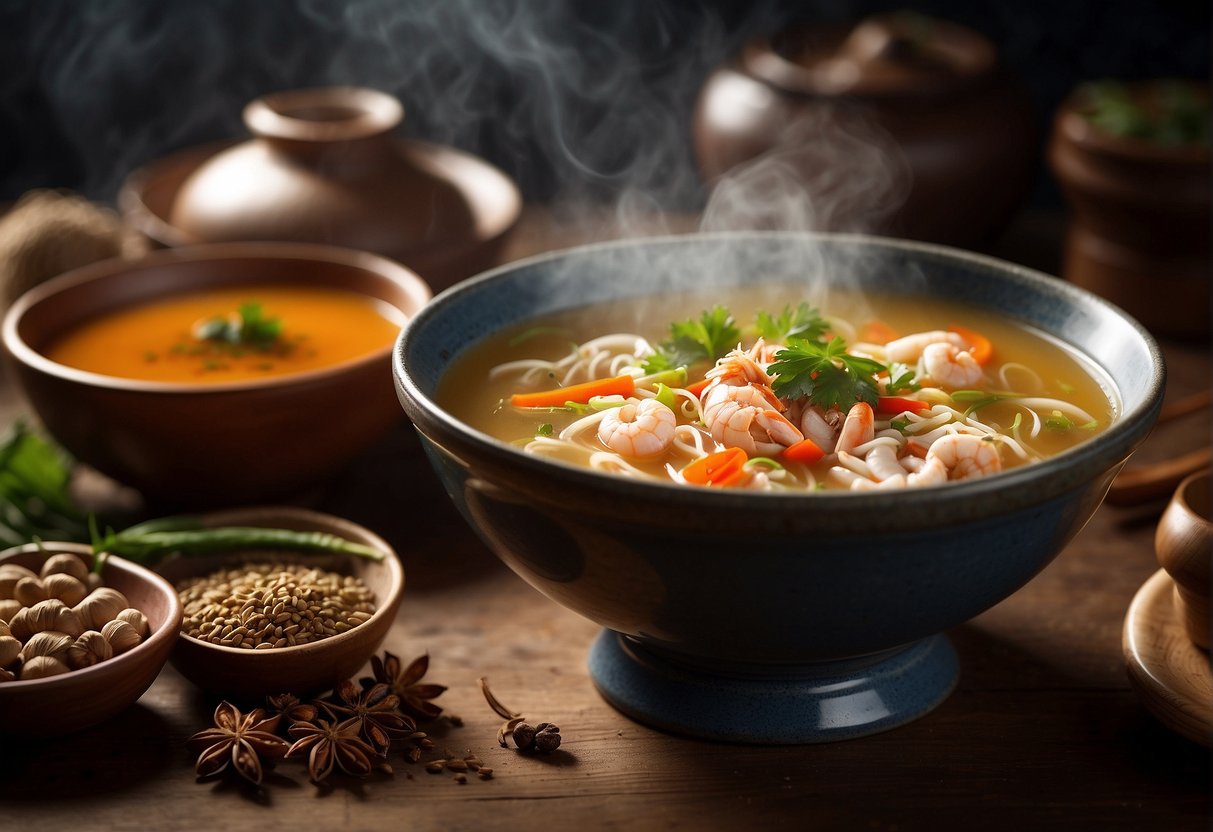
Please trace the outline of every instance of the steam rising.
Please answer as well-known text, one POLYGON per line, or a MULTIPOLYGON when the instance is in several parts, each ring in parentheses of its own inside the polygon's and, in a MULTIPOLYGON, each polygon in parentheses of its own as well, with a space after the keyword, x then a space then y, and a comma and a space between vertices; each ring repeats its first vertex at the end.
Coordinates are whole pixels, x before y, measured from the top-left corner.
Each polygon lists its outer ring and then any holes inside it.
MULTIPOLYGON (((703 230, 870 230, 902 202, 910 181, 888 138, 854 117, 845 121, 824 115, 786 126, 788 148, 747 163, 707 192, 694 165, 688 125, 697 94, 710 70, 732 56, 749 35, 777 27, 775 0, 746 6, 744 20, 729 20, 673 3, 562 3, 472 0, 264 0, 203 2, 52 4, 37 16, 33 41, 43 50, 42 85, 60 113, 86 178, 81 190, 93 198, 111 199, 127 172, 168 152, 203 141, 247 135, 239 116, 245 102, 270 91, 328 84, 356 84, 392 92, 405 103, 405 134, 462 148, 498 164, 516 179, 529 199, 554 203, 567 221, 567 206, 609 203, 622 234, 661 232, 666 212, 705 209, 703 230)), ((803 275, 806 263, 790 265, 803 275)))

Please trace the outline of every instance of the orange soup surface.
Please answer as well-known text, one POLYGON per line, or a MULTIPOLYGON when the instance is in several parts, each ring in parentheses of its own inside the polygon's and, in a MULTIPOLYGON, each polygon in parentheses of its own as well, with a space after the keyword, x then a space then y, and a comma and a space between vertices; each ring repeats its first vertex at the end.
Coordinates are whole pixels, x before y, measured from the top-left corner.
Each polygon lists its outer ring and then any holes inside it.
POLYGON ((266 284, 203 291, 167 298, 132 307, 89 321, 68 333, 45 352, 49 358, 64 365, 108 376, 150 381, 186 383, 227 383, 306 372, 360 358, 391 344, 404 320, 395 309, 382 301, 357 293, 329 288, 266 284))

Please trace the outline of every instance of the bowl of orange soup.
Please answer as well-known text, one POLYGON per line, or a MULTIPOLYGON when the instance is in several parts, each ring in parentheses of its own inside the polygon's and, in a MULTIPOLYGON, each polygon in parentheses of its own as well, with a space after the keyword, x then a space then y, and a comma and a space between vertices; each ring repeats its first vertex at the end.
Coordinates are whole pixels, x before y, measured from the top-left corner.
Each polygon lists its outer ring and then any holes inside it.
POLYGON ((67 273, 25 294, 7 311, 2 338, 19 386, 44 427, 77 459, 142 492, 151 503, 185 506, 218 506, 286 496, 302 491, 337 470, 402 422, 389 382, 391 345, 403 324, 429 300, 430 290, 418 276, 390 259, 358 251, 314 245, 233 243, 161 251, 137 260, 109 260, 67 273))

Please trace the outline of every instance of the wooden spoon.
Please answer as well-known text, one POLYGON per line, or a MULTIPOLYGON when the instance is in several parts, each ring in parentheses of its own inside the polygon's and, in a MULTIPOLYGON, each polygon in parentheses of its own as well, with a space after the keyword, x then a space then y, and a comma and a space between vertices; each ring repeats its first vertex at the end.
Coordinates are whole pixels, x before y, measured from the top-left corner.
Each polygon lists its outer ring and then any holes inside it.
MULTIPOLYGON (((1169 496, 1184 478, 1209 466, 1213 461, 1213 448, 1206 446, 1160 462, 1125 468, 1115 479, 1105 499, 1109 503, 1115 505, 1132 505, 1169 496)), ((1157 424, 1161 425, 1179 418, 1209 408, 1213 400, 1213 391, 1205 390, 1164 405, 1160 412, 1157 424)))

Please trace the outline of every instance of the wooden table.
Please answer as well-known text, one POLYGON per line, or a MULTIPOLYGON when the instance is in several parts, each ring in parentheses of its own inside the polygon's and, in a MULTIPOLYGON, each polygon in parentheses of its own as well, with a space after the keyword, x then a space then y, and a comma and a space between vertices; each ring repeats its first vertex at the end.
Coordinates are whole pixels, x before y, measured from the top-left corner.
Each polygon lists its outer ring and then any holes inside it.
MULTIPOLYGON (((1121 508, 1106 505, 1050 567, 1014 596, 950 633, 963 668, 958 688, 938 709, 906 727, 865 739, 826 745, 770 748, 713 744, 664 734, 632 722, 603 703, 586 673, 586 652, 598 628, 535 592, 496 561, 455 514, 406 429, 309 497, 306 503, 365 523, 396 545, 408 574, 405 602, 385 647, 405 657, 430 652, 432 680, 450 686, 438 702, 463 719, 461 728, 441 722, 431 728, 440 752, 475 753, 496 772, 492 780, 457 783, 450 774, 432 775, 394 754, 395 774, 316 789, 296 762, 280 763, 261 791, 252 791, 231 780, 198 783, 183 739, 208 724, 213 706, 169 666, 136 706, 104 725, 67 739, 31 744, 4 741, 0 753, 0 828, 75 830, 314 829, 514 830, 539 828, 732 830, 771 827, 858 830, 966 829, 1207 830, 1209 821, 1210 753, 1155 722, 1130 689, 1121 655, 1121 628, 1127 606, 1140 585, 1157 570, 1151 543, 1160 503, 1121 508), (486 706, 476 685, 486 675, 505 704, 561 727, 565 742, 556 756, 523 756, 494 742, 499 719, 486 706)), ((1172 399, 1208 386, 1211 372, 1208 347, 1165 343, 1172 399)), ((1159 458, 1207 442, 1209 424, 1197 416, 1158 430, 1137 458, 1159 458)), ((531 212, 509 258, 594 236, 555 227, 549 215, 531 212)), ((9 391, 4 415, 22 408, 9 391)))

